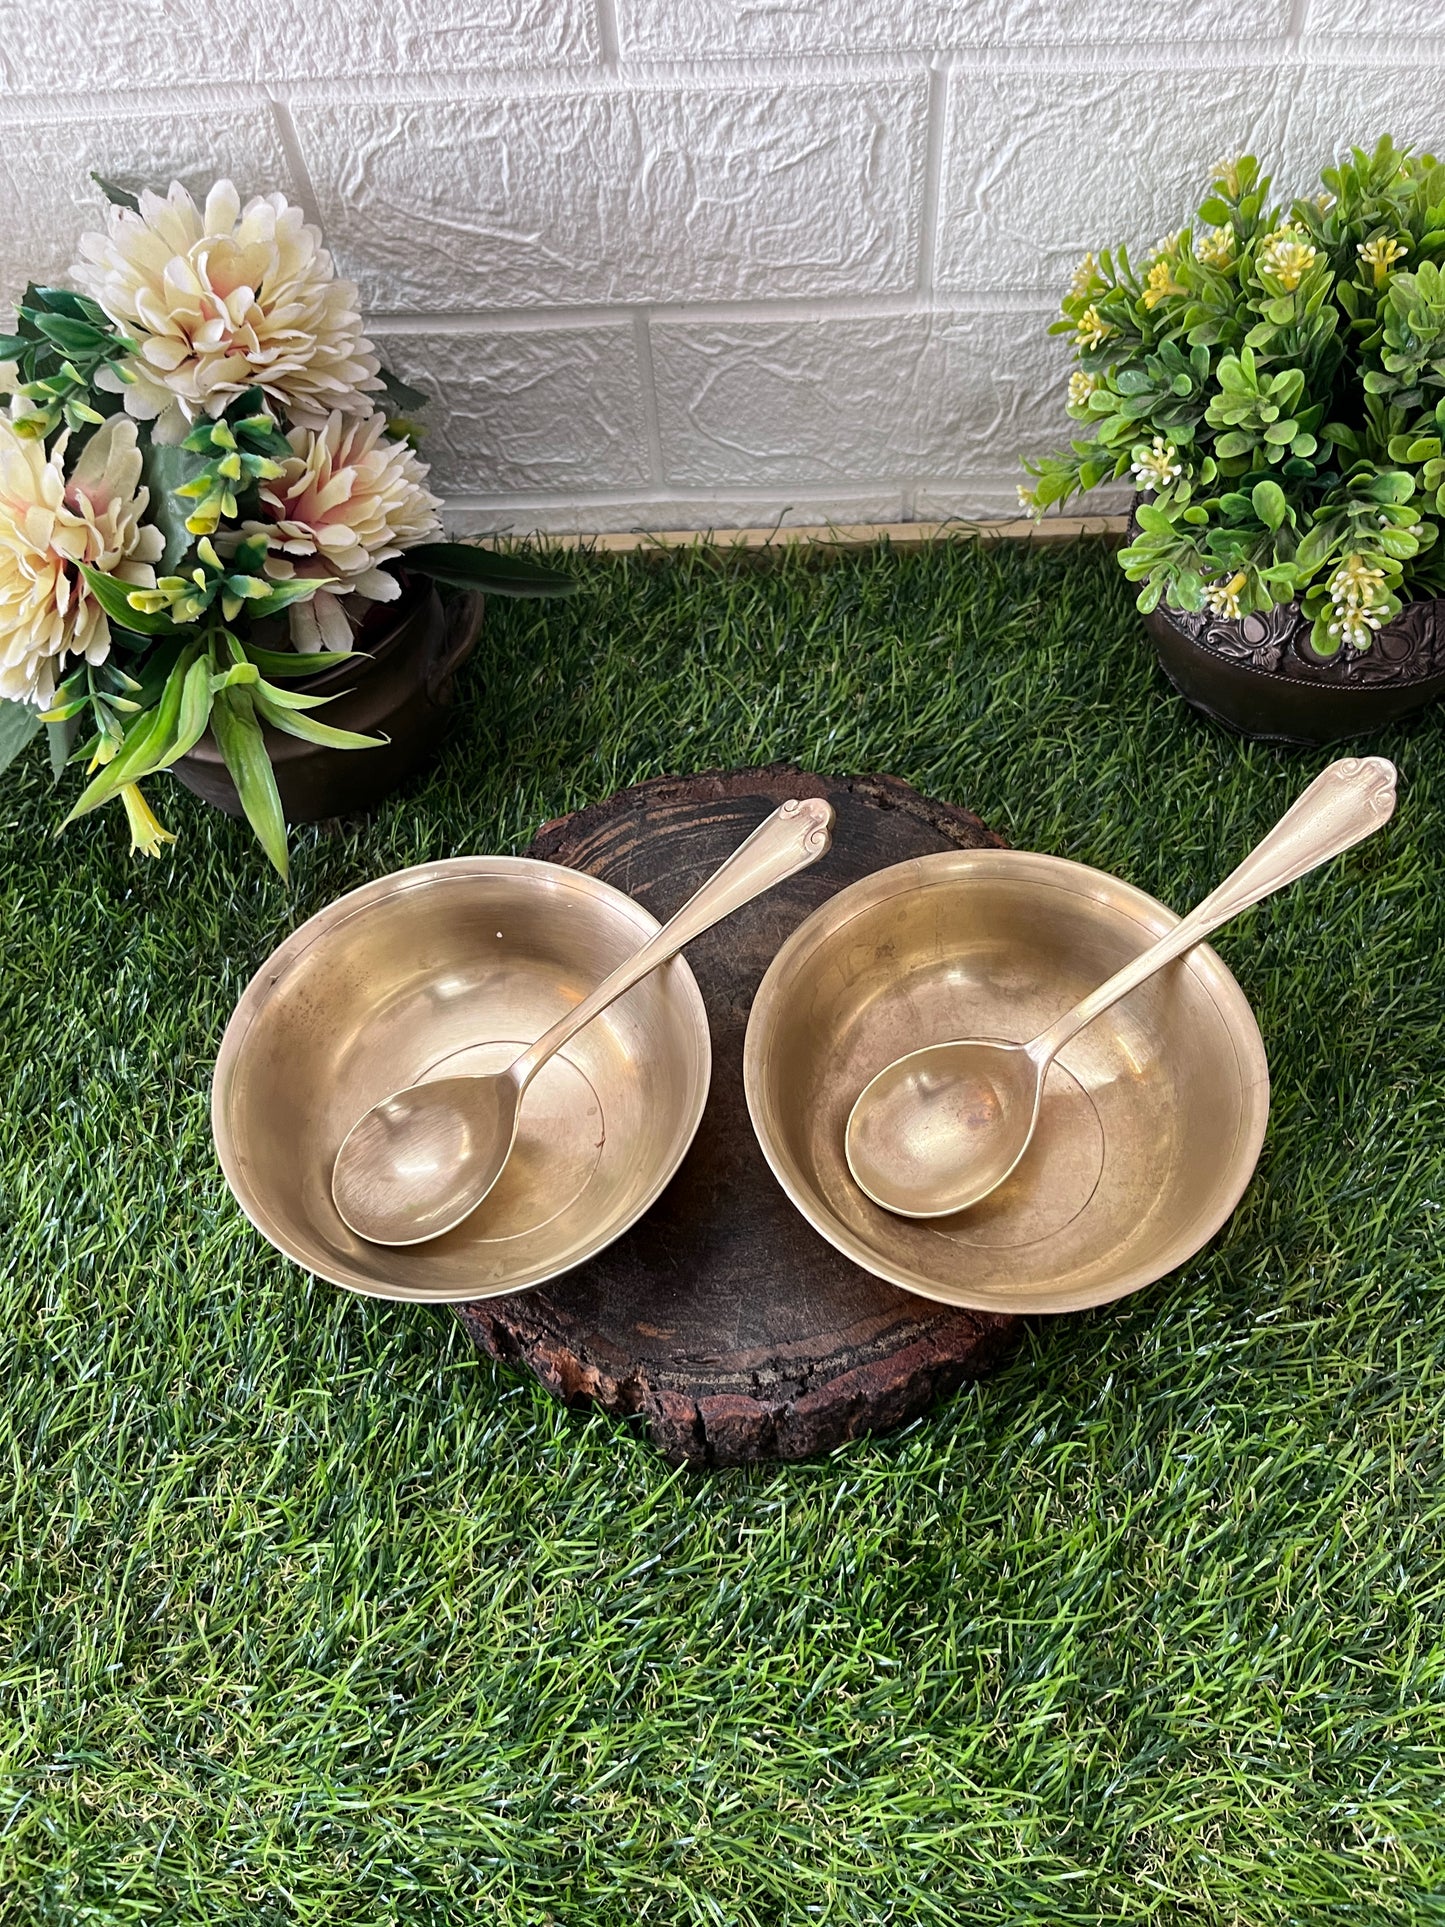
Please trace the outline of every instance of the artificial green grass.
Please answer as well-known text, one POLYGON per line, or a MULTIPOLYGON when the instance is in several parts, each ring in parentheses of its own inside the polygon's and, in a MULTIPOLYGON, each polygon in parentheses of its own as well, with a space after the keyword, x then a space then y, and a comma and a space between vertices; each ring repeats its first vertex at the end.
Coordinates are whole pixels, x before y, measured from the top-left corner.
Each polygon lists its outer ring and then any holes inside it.
POLYGON ((1246 745, 1191 716, 1163 685, 1107 552, 955 545, 750 566, 696 556, 583 562, 584 593, 565 605, 493 604, 454 735, 434 771, 358 829, 296 834, 291 888, 271 876, 244 829, 157 785, 161 813, 183 840, 158 864, 130 860, 118 812, 49 839, 58 813, 41 753, 0 794, 3 1325, 7 1363, 0 1402, 0 1923, 572 1924, 1417 1922, 1445 1918, 1445 1403, 1442 740, 1438 716, 1378 739, 1402 770, 1400 811, 1388 830, 1218 939, 1258 1012, 1274 1075, 1273 1119, 1258 1179, 1224 1235, 1178 1275, 1116 1307, 1028 1327, 1011 1364, 894 1436, 851 1444, 826 1462, 703 1475, 672 1472, 621 1422, 563 1411, 529 1381, 477 1361, 447 1313, 351 1299, 296 1272, 250 1230, 225 1191, 208 1142, 208 1074, 223 1024, 247 976, 287 930, 336 894, 404 863, 523 845, 543 819, 652 774, 790 758, 824 771, 886 770, 977 810, 1013 842, 1101 864, 1183 908, 1218 880, 1328 757, 1246 745))

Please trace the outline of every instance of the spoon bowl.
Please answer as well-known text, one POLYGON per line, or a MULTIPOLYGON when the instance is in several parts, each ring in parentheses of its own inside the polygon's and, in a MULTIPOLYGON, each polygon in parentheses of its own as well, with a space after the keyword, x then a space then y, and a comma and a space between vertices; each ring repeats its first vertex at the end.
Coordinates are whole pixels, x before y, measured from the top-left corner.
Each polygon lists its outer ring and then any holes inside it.
POLYGON ((1011 1174, 1026 1150, 1034 1129, 1042 1095, 1042 1079, 1025 1045, 975 1038, 917 1050, 885 1066, 859 1094, 846 1130, 847 1158, 856 1182, 872 1201, 915 1218, 943 1217, 966 1207, 983 1190, 993 1190, 1011 1174))
POLYGON ((332 1181, 336 1205, 343 1219, 362 1237, 400 1246, 425 1242, 455 1228, 490 1192, 503 1172, 517 1135, 522 1092, 511 1065, 500 1073, 440 1078, 397 1091, 376 1104, 351 1128, 338 1153, 332 1181))

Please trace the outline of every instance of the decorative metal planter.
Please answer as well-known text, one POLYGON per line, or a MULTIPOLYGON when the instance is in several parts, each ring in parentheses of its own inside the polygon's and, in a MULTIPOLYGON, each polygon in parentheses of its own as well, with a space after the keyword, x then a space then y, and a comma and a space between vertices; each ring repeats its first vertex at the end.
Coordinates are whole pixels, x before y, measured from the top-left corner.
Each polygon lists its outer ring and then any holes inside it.
MULTIPOLYGON (((263 728, 287 822, 300 823, 369 811, 432 755, 445 732, 455 673, 474 648, 482 620, 483 597, 462 593, 444 602, 429 579, 406 581, 400 601, 375 607, 357 635, 358 657, 289 687, 335 697, 318 715, 336 727, 389 738, 383 747, 340 751, 263 728)), ((176 764, 173 772, 186 787, 232 816, 242 815, 240 801, 210 732, 176 764)))
POLYGON ((1167 676, 1191 705, 1247 737, 1320 746, 1376 732, 1445 693, 1445 602, 1430 600, 1407 604, 1395 620, 1378 632, 1372 648, 1363 654, 1345 647, 1332 659, 1319 658, 1309 642, 1310 625, 1297 603, 1235 620, 1158 608, 1143 619, 1167 676))

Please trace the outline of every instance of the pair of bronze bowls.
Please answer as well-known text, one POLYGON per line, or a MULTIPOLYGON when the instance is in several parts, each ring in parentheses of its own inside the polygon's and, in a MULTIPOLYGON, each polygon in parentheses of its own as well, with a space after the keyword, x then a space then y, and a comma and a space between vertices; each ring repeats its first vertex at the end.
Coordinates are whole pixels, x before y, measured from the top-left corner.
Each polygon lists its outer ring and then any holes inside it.
MULTIPOLYGON (((1027 1038, 1174 925, 1175 914, 1128 884, 1049 855, 986 850, 942 852, 878 872, 839 892, 803 923, 779 951, 754 1000, 745 1045, 745 1087, 757 1138, 779 1182, 810 1224, 851 1259, 899 1287, 953 1304, 1013 1312, 1059 1312, 1104 1303, 1165 1275, 1203 1245, 1233 1211, 1255 1168, 1269 1107, 1265 1052, 1248 1002, 1215 952, 1202 944, 1081 1033, 1050 1074, 1037 1138, 1015 1176, 985 1203, 954 1218, 916 1223, 879 1210, 851 1182, 844 1156, 843 1130, 854 1096, 877 1070, 905 1051, 963 1034, 1027 1038)), ((687 1153, 706 1104, 712 1055, 703 998, 683 957, 651 975, 582 1032, 529 1089, 513 1159, 483 1208, 446 1237, 402 1250, 370 1246, 343 1225, 330 1199, 330 1166, 351 1123, 381 1096, 413 1080, 502 1067, 656 929, 656 919, 620 891, 586 874, 529 859, 465 856, 386 876, 333 903, 286 939, 247 987, 223 1038, 213 1085, 213 1128, 225 1175, 247 1215, 272 1243, 309 1271, 356 1292, 415 1301, 466 1301, 526 1288, 573 1268, 622 1234, 660 1195, 687 1153)))

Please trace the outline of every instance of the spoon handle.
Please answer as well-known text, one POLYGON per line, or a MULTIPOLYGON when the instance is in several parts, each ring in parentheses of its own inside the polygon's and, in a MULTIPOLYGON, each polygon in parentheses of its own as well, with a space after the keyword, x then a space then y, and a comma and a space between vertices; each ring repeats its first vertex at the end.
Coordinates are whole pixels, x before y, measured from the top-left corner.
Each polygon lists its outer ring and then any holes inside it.
POLYGON ((756 897, 813 863, 830 848, 834 810, 825 800, 810 798, 787 800, 755 829, 692 898, 663 926, 583 1000, 542 1035, 511 1067, 521 1091, 547 1060, 589 1022, 647 974, 671 958, 690 941, 756 897))
POLYGON ((1391 818, 1395 802, 1396 769, 1382 757, 1345 758, 1326 767, 1244 861, 1176 927, 1061 1017, 1027 1047, 1030 1056, 1043 1068, 1078 1031, 1153 974, 1236 915, 1369 836, 1391 818))

